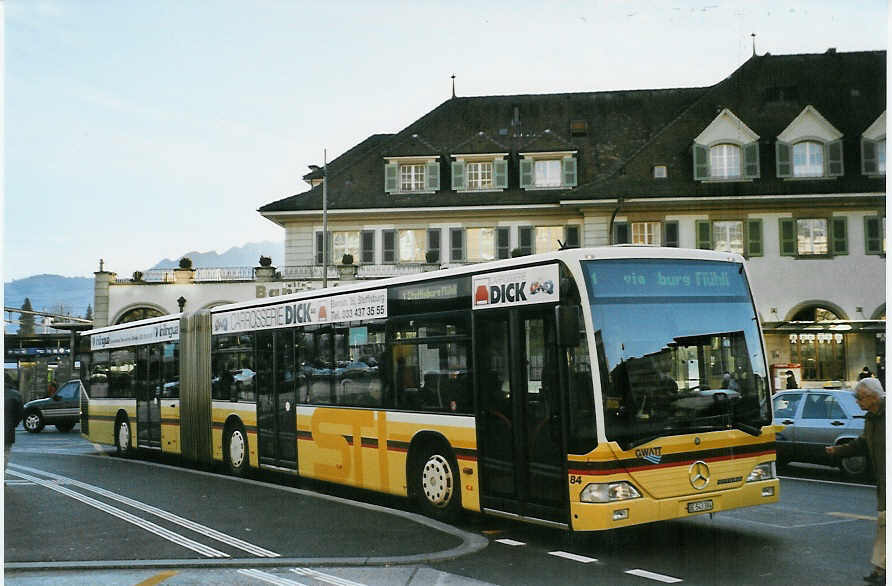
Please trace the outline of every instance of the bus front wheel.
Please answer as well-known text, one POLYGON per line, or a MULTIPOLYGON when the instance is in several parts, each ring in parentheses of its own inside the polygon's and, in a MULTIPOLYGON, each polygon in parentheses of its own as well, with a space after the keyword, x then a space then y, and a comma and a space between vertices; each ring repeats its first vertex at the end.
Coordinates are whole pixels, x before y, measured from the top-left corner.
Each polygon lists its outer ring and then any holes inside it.
POLYGON ((224 456, 227 467, 231 474, 237 476, 243 476, 247 473, 248 467, 248 448, 247 437, 241 423, 236 423, 229 427, 224 448, 224 456))
POLYGON ((458 470, 454 457, 446 450, 434 447, 427 449, 418 462, 413 473, 413 494, 420 507, 425 514, 441 521, 451 521, 455 519, 461 508, 460 481, 458 470))

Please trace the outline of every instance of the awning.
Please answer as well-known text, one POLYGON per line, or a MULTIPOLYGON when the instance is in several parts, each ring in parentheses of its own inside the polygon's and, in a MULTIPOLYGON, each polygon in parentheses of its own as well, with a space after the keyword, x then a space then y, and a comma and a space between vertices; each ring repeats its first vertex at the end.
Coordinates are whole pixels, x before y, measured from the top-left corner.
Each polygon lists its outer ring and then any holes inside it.
POLYGON ((765 334, 815 333, 838 333, 842 334, 853 333, 886 333, 886 320, 832 320, 830 321, 789 321, 765 322, 761 325, 765 334))

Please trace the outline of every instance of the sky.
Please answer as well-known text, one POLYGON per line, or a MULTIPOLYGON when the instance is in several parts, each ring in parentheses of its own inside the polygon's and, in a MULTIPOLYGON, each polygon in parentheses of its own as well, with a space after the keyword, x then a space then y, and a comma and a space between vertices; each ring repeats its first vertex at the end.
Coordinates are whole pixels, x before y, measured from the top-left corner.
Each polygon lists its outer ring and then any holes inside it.
POLYGON ((757 54, 821 53, 834 46, 838 51, 885 50, 888 42, 888 7, 885 0, 837 1, 596 1, 377 1, 77 0, 7 0, 0 5, 4 26, 3 281, 44 273, 90 277, 100 263, 122 277, 193 250, 221 252, 248 242, 284 239, 284 230, 255 212, 262 205, 309 189, 301 177, 326 154, 329 162, 373 133, 396 133, 450 97, 454 73, 457 96, 472 96, 709 86, 728 76, 752 55, 754 34, 757 54))

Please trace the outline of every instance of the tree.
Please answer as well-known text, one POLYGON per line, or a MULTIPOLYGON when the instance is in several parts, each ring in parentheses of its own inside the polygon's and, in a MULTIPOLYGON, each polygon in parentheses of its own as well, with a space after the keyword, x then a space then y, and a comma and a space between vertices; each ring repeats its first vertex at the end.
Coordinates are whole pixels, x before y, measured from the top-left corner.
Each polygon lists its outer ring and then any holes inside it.
POLYGON ((92 306, 89 303, 84 317, 84 318, 88 320, 92 320, 93 318, 92 306))
MULTIPOLYGON (((34 334, 34 329, 35 323, 34 314, 30 313, 20 313, 20 321, 19 334, 28 335, 34 334)), ((21 309, 28 312, 33 311, 32 305, 29 298, 26 297, 22 306, 21 309)))

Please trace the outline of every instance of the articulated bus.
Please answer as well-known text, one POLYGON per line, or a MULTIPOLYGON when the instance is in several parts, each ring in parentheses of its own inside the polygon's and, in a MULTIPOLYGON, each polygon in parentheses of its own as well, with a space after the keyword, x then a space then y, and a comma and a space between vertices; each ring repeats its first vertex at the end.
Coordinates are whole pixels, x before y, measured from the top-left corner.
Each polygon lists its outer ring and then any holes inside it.
POLYGON ((408 497, 429 515, 447 520, 463 509, 578 531, 593 531, 777 502, 779 485, 775 469, 775 442, 764 344, 743 258, 731 253, 646 247, 617 246, 559 251, 382 280, 366 281, 89 330, 91 356, 83 362, 82 432, 90 441, 114 445, 123 456, 146 449, 177 455, 186 465, 221 465, 237 476, 263 468, 408 497))

